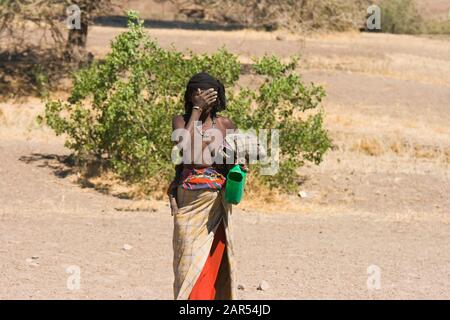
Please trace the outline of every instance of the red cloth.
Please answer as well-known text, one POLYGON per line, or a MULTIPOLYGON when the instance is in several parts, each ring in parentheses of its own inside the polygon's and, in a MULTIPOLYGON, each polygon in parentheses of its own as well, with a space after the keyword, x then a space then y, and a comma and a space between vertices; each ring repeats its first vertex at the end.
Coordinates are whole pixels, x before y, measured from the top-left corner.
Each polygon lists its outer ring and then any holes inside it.
POLYGON ((223 256, 225 251, 226 243, 226 238, 225 231, 223 226, 223 222, 221 222, 216 232, 212 246, 209 255, 201 273, 189 297, 189 300, 215 300, 216 290, 215 286, 223 256))

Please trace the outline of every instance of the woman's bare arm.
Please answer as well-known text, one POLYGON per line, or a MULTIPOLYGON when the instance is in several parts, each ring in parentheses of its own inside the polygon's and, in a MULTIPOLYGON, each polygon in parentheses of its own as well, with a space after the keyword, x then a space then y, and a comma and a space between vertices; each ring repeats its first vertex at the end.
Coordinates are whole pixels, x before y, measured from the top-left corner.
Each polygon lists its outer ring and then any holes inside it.
MULTIPOLYGON (((217 92, 213 89, 202 91, 199 89, 193 99, 194 106, 187 124, 183 116, 177 116, 172 119, 172 130, 183 129, 187 130, 190 140, 193 142, 195 126, 195 122, 199 120, 203 110, 209 106, 217 100, 217 92)), ((167 191, 170 200, 172 215, 176 214, 178 210, 176 195, 177 195, 177 189, 180 183, 183 166, 184 165, 180 164, 175 167, 176 174, 167 191)), ((202 157, 202 148, 194 148, 194 152, 198 153, 193 155, 195 160, 198 156, 202 157)), ((184 138, 181 142, 181 146, 183 150, 187 150, 185 143, 184 138)))
MULTIPOLYGON (((232 120, 226 117, 222 117, 220 118, 222 122, 222 123, 226 130, 237 130, 237 127, 232 120)), ((232 169, 235 165, 236 164, 225 164, 226 168, 226 172, 227 172, 232 169)), ((250 171, 249 170, 248 167, 244 164, 240 164, 242 170, 246 172, 250 171)))

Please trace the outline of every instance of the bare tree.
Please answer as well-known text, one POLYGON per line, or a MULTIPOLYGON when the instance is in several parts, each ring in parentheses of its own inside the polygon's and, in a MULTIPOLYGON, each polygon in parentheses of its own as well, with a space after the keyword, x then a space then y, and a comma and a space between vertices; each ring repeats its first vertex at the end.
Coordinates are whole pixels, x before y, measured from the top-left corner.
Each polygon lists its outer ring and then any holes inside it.
POLYGON ((25 46, 40 46, 51 39, 56 44, 61 44, 64 40, 59 22, 63 6, 62 1, 48 0, 0 0, 0 38, 2 43, 11 51, 19 50, 25 46), (27 41, 27 33, 31 30, 39 30, 39 33, 34 35, 33 41, 27 41))
POLYGON ((95 16, 104 13, 110 13, 113 5, 111 0, 97 0, 93 1, 85 0, 0 0, 0 38, 7 48, 2 48, 14 52, 25 49, 34 48, 52 47, 53 49, 70 57, 77 56, 85 49, 88 32, 88 27, 95 16), (80 9, 80 28, 68 29, 65 21, 67 18, 67 7, 75 5, 80 9), (30 34, 34 35, 32 40, 28 39, 30 34), (63 35, 68 32, 67 38, 63 35))
POLYGON ((69 30, 65 54, 66 58, 75 60, 79 60, 86 54, 85 50, 86 46, 89 26, 95 17, 104 13, 110 13, 113 6, 112 0, 91 1, 87 0, 72 0, 70 4, 78 6, 80 15, 79 16, 79 28, 70 28, 69 30))
POLYGON ((111 12, 111 0, 8 0, 0 0, 0 96, 16 96, 27 95, 33 92, 44 96, 48 88, 57 86, 74 69, 91 61, 92 55, 86 51, 86 43, 89 25, 95 16, 111 12), (77 5, 80 10, 80 28, 72 29, 67 28, 67 8, 71 5, 77 5))

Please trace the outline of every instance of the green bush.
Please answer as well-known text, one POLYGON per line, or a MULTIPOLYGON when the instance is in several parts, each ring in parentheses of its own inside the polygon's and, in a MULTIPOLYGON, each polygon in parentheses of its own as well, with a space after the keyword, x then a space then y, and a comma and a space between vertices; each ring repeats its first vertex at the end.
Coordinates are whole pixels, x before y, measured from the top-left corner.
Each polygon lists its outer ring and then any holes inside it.
POLYGON ((380 5, 381 9, 381 23, 383 32, 398 34, 419 34, 425 31, 423 19, 418 10, 415 0, 382 0, 380 5))
POLYGON ((171 161, 171 117, 182 112, 185 86, 190 77, 198 72, 205 71, 219 78, 226 85, 229 104, 226 114, 242 129, 280 129, 281 160, 280 171, 276 176, 260 178, 272 186, 289 189, 295 186, 297 169, 307 160, 319 164, 331 143, 322 125, 322 110, 308 112, 308 116, 299 117, 304 111, 320 108, 321 101, 325 94, 322 88, 313 85, 305 86, 298 75, 294 73, 298 60, 294 57, 290 63, 284 64, 278 58, 267 56, 255 61, 254 70, 266 79, 257 91, 237 86, 240 75, 241 66, 236 56, 223 49, 211 55, 198 55, 191 52, 185 53, 160 48, 144 31, 143 26, 136 13, 128 12, 128 30, 117 37, 111 44, 111 51, 102 62, 97 62, 75 74, 72 92, 67 101, 51 101, 46 104, 45 121, 58 135, 65 134, 67 147, 73 150, 78 159, 96 158, 106 160, 110 163, 112 170, 128 181, 148 184, 155 180, 161 184, 162 179, 170 180, 174 173, 171 161))

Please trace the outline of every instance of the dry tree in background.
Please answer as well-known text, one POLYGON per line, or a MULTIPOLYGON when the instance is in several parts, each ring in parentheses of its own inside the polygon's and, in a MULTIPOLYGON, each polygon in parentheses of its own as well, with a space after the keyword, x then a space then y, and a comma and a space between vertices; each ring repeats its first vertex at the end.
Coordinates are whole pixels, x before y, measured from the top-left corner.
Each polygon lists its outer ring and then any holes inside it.
POLYGON ((88 32, 88 27, 95 16, 110 12, 113 5, 111 0, 99 0, 95 1, 83 0, 0 0, 0 92, 4 98, 29 94, 31 92, 36 92, 41 96, 46 95, 49 87, 68 75, 71 70, 89 62, 92 58, 85 48, 88 32), (77 5, 80 9, 80 29, 68 29, 66 22, 68 15, 67 8, 71 5, 77 5))
POLYGON ((2 49, 14 53, 20 52, 22 50, 32 49, 36 50, 50 47, 60 53, 63 51, 70 53, 77 48, 84 48, 86 43, 88 28, 94 17, 101 14, 110 12, 113 5, 111 0, 90 1, 88 0, 0 0, 0 38, 2 42, 2 49), (68 29, 65 21, 68 15, 66 9, 72 5, 77 5, 80 9, 80 29, 68 29))
POLYGON ((209 20, 225 23, 239 24, 248 27, 272 30, 283 28, 293 31, 306 31, 314 29, 340 31, 361 28, 366 14, 366 8, 370 4, 368 0, 244 0, 159 0, 159 2, 171 2, 178 8, 179 12, 189 18, 209 20))

